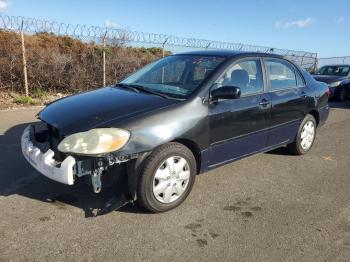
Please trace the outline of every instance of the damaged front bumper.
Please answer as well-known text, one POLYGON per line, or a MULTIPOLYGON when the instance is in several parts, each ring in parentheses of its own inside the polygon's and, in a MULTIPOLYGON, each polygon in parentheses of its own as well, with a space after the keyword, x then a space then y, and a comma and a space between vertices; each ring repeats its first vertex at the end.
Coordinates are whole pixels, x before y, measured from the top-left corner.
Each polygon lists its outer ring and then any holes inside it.
POLYGON ((73 185, 79 179, 89 178, 92 188, 95 193, 100 193, 102 186, 102 174, 108 173, 109 169, 113 175, 112 177, 108 175, 103 177, 108 180, 108 177, 112 178, 116 192, 114 196, 106 202, 105 207, 98 211, 96 215, 102 215, 117 209, 125 204, 136 201, 137 167, 140 163, 149 153, 136 154, 125 156, 118 156, 111 154, 101 157, 97 157, 83 158, 78 156, 64 155, 60 155, 60 152, 55 151, 48 147, 42 147, 42 144, 51 144, 45 139, 37 138, 41 131, 37 132, 33 125, 29 125, 24 131, 21 138, 21 144, 22 152, 25 158, 35 169, 48 178, 61 183, 69 185, 73 185))
POLYGON ((94 193, 100 193, 102 185, 101 180, 101 175, 105 173, 112 166, 117 167, 121 164, 137 157, 139 155, 123 156, 118 157, 112 154, 108 154, 104 156, 97 157, 88 157, 73 155, 66 155, 61 153, 49 146, 49 135, 45 134, 46 130, 37 131, 31 124, 24 131, 21 138, 21 142, 22 152, 27 161, 38 171, 47 177, 58 182, 69 185, 73 185, 76 180, 82 177, 86 178, 90 176, 90 180, 94 193))
POLYGON ((33 126, 28 126, 24 131, 21 138, 21 144, 22 152, 27 161, 38 171, 42 174, 49 178, 58 182, 63 183, 69 185, 73 185, 74 183, 75 168, 76 162, 75 158, 71 156, 67 156, 62 162, 56 162, 54 158, 54 153, 50 148, 44 153, 39 148, 34 145, 33 141, 34 133, 33 135, 34 130, 33 126))

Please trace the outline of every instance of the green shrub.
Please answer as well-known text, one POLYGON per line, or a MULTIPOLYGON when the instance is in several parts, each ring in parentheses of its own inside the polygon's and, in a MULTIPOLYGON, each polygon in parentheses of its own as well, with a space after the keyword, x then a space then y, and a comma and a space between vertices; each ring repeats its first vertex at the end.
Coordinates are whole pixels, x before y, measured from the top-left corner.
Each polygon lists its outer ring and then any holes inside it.
POLYGON ((19 97, 15 100, 16 105, 17 104, 28 105, 32 105, 36 104, 35 98, 34 100, 32 97, 28 96, 21 96, 19 97))

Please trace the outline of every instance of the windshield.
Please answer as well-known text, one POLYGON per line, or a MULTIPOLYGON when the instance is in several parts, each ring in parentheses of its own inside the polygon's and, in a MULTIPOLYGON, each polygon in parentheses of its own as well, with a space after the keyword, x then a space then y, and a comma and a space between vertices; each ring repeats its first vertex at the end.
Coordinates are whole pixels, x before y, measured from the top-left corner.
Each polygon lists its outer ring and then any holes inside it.
POLYGON ((323 75, 327 75, 342 76, 346 76, 349 74, 350 66, 323 66, 325 67, 321 67, 316 73, 316 74, 323 75))
POLYGON ((159 60, 148 65, 138 71, 120 82, 124 84, 136 85, 141 86, 151 91, 167 95, 168 96, 178 98, 186 98, 196 90, 203 81, 225 58, 224 57, 208 56, 184 55, 173 55, 159 60))

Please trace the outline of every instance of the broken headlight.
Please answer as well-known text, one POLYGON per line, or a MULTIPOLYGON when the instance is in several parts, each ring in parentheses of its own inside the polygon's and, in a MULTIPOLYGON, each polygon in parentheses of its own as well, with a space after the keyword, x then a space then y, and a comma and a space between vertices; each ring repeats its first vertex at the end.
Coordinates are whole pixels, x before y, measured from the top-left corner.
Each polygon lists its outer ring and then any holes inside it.
POLYGON ((72 153, 84 155, 98 155, 111 152, 116 151, 122 148, 127 142, 129 140, 130 134, 128 131, 122 129, 114 128, 99 128, 97 129, 93 129, 86 132, 82 132, 70 135, 62 140, 58 146, 58 150, 64 153, 72 153))

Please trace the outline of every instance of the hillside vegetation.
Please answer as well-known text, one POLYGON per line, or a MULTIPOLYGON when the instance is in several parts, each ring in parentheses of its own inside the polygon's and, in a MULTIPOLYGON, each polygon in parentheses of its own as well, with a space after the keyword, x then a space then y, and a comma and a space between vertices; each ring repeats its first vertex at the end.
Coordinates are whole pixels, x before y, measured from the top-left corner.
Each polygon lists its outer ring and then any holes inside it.
MULTIPOLYGON (((63 36, 57 36, 46 33, 40 33, 33 35, 26 35, 25 40, 28 74, 28 78, 30 94, 34 94, 39 95, 46 92, 55 93, 59 92, 66 93, 71 93, 99 87, 103 86, 103 64, 102 55, 103 47, 92 42, 83 42, 79 40, 63 36)), ((112 45, 107 45, 106 50, 106 83, 110 85, 114 83, 143 65, 162 56, 162 50, 159 48, 140 48, 126 47, 117 42, 112 45)), ((23 70, 21 44, 21 39, 19 33, 0 31, 0 91, 20 92, 24 93, 23 80, 23 70)))

